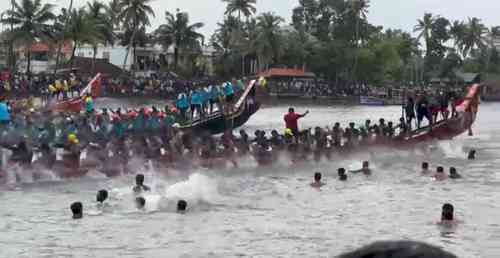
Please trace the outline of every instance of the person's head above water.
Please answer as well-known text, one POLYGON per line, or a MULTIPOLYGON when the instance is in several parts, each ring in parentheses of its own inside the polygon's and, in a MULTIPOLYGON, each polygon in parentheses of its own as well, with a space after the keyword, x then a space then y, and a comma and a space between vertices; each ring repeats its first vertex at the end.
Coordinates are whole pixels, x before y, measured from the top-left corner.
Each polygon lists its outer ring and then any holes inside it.
POLYGON ((450 167, 449 171, 450 173, 450 175, 457 175, 457 171, 455 167, 450 167))
POLYGON ((442 166, 438 166, 437 169, 437 173, 444 173, 444 168, 442 166))
POLYGON ((184 200, 179 200, 177 204, 177 210, 178 212, 182 212, 186 211, 187 207, 187 202, 184 200))
POLYGON ((135 200, 137 210, 138 209, 143 209, 145 207, 146 201, 144 197, 137 197, 135 200))
POLYGON ((108 198, 108 192, 105 190, 99 190, 96 196, 96 201, 102 203, 108 198))
POLYGON ((72 216, 73 219, 79 219, 83 217, 83 206, 81 202, 75 202, 71 204, 70 207, 71 210, 73 215, 72 216))
POLYGON ((362 167, 364 168, 362 169, 369 169, 369 161, 363 161, 362 167))
POLYGON ((453 254, 445 251, 437 247, 424 243, 409 241, 379 241, 360 248, 356 250, 339 255, 337 258, 458 258, 453 254))
POLYGON ((343 181, 347 180, 347 177, 345 168, 339 168, 338 171, 338 175, 340 180, 343 181))
POLYGON ((449 203, 445 203, 442 207, 442 211, 441 220, 444 221, 450 221, 454 220, 454 207, 453 205, 449 203))
POLYGON ((429 163, 425 162, 423 162, 421 166, 422 170, 427 171, 429 168, 429 163))
POLYGON ((136 185, 140 185, 139 186, 143 185, 144 181, 144 175, 142 174, 138 174, 138 176, 137 174, 135 178, 136 182, 136 185))
POLYGON ((288 111, 290 112, 288 113, 294 113, 294 108, 292 107, 290 107, 288 111))
POLYGON ((470 150, 468 154, 468 158, 469 160, 473 160, 475 159, 476 151, 477 150, 470 150))
POLYGON ((320 182, 322 177, 322 174, 320 172, 316 172, 314 175, 314 181, 316 182, 320 182))

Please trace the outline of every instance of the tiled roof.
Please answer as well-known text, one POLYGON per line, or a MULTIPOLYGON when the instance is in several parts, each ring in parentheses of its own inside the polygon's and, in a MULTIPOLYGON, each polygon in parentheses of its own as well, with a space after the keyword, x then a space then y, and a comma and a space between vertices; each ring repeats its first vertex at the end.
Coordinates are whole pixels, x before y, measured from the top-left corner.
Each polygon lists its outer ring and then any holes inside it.
POLYGON ((272 68, 268 70, 260 73, 259 72, 259 77, 315 77, 315 73, 305 72, 304 70, 300 69, 277 68, 272 68))

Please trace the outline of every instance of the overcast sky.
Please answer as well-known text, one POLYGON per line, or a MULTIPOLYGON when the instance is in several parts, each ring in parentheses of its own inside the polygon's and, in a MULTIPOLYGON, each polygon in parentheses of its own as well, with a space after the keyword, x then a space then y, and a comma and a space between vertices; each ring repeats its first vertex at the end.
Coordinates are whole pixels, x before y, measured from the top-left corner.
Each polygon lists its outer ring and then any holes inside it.
MULTIPOLYGON (((371 0, 369 14, 369 21, 377 25, 383 25, 384 27, 399 28, 407 31, 411 31, 416 23, 417 19, 423 16, 424 12, 431 12, 434 14, 439 14, 451 20, 460 19, 465 19, 468 17, 479 17, 487 26, 500 25, 500 0, 386 0, 371 0)), ((192 22, 203 22, 206 26, 200 31, 206 35, 210 35, 215 30, 217 22, 221 22, 226 5, 219 0, 153 0, 152 5, 156 13, 156 17, 152 19, 153 27, 156 27, 164 21, 164 12, 167 10, 174 12, 178 8, 189 13, 192 22)), ((257 6, 258 12, 273 12, 285 18, 288 24, 291 19, 292 9, 298 5, 298 0, 257 0, 257 6)), ((41 0, 61 6, 68 6, 70 0, 41 0)), ((2 13, 8 6, 9 0, 0 0, 3 4, 0 7, 2 13)), ((75 0, 75 6, 84 6, 89 0, 75 0)))

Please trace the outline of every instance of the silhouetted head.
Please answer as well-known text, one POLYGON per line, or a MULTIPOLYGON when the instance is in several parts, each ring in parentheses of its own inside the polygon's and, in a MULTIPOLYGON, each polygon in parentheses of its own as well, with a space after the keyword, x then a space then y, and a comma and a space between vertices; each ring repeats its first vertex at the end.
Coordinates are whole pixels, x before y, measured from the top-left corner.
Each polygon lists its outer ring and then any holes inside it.
POLYGON ((135 200, 136 205, 137 209, 143 209, 145 207, 146 201, 144 197, 137 197, 135 200))
POLYGON ((399 121, 402 123, 406 122, 405 121, 405 118, 404 117, 400 117, 399 121))
POLYGON ((338 171, 338 175, 340 180, 343 181, 347 180, 347 177, 345 168, 339 168, 338 171))
POLYGON ((362 165, 363 169, 368 169, 369 167, 369 162, 368 161, 364 161, 362 165))
POLYGON ((365 121, 366 126, 367 125, 371 124, 371 119, 370 121, 369 119, 365 121))
POLYGON ((83 217, 83 206, 81 202, 75 202, 71 204, 70 207, 71 210, 73 215, 72 218, 75 219, 79 219, 83 217))
POLYGON ((382 124, 383 124, 385 123, 385 119, 381 118, 380 120, 379 118, 379 123, 382 124))
POLYGON ((411 241, 379 241, 360 248, 356 250, 339 255, 337 258, 458 258, 453 254, 445 251, 437 247, 428 244, 411 241))
POLYGON ((468 158, 469 160, 473 160, 475 159, 476 151, 477 150, 470 150, 468 154, 468 158))
POLYGON ((136 185, 140 186, 143 185, 144 181, 144 175, 142 174, 138 174, 135 179, 136 181, 136 185))
POLYGON ((290 112, 288 113, 294 113, 294 108, 290 107, 288 111, 290 112))
POLYGON ((316 172, 314 175, 314 178, 315 182, 320 182, 322 177, 322 174, 320 172, 316 172))
POLYGON ((448 203, 447 203, 442 206, 442 213, 441 220, 444 221, 450 221, 454 219, 454 208, 452 204, 448 203))
POLYGON ((99 190, 96 196, 96 201, 102 203, 108 198, 108 192, 105 190, 99 190))
POLYGON ((449 171, 450 175, 456 175, 457 173, 457 171, 455 167, 450 167, 449 171))
POLYGON ((340 127, 340 123, 336 122, 334 126, 335 127, 337 128, 340 127))
POLYGON ((422 170, 428 170, 429 168, 429 164, 427 162, 423 162, 421 168, 422 166, 422 170))
POLYGON ((437 168, 437 173, 444 173, 444 168, 440 166, 438 167, 437 168))
POLYGON ((186 211, 187 206, 187 202, 184 200, 179 200, 177 204, 177 210, 178 212, 182 212, 186 211))
POLYGON ((392 122, 388 122, 388 127, 391 128, 393 127, 393 122, 391 121, 392 122))
POLYGON ((355 127, 355 123, 353 122, 351 122, 350 124, 349 122, 349 126, 350 128, 354 128, 355 127))

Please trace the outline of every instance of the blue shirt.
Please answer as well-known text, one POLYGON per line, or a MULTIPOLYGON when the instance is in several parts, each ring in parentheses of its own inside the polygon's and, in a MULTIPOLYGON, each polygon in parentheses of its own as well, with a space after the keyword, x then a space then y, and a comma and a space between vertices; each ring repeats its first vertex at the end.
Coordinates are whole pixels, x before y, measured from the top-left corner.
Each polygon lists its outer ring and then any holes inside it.
POLYGON ((189 107, 189 103, 187 97, 184 93, 180 93, 176 103, 177 108, 180 109, 187 109, 189 107))
POLYGON ((194 105, 201 105, 203 102, 202 96, 200 92, 198 91, 194 91, 191 97, 191 104, 194 105))
POLYGON ((0 103, 0 121, 5 122, 9 122, 11 120, 10 116, 10 112, 8 106, 4 103, 0 103))
POLYGON ((234 90, 232 84, 228 82, 224 87, 224 92, 226 96, 234 95, 234 90))

